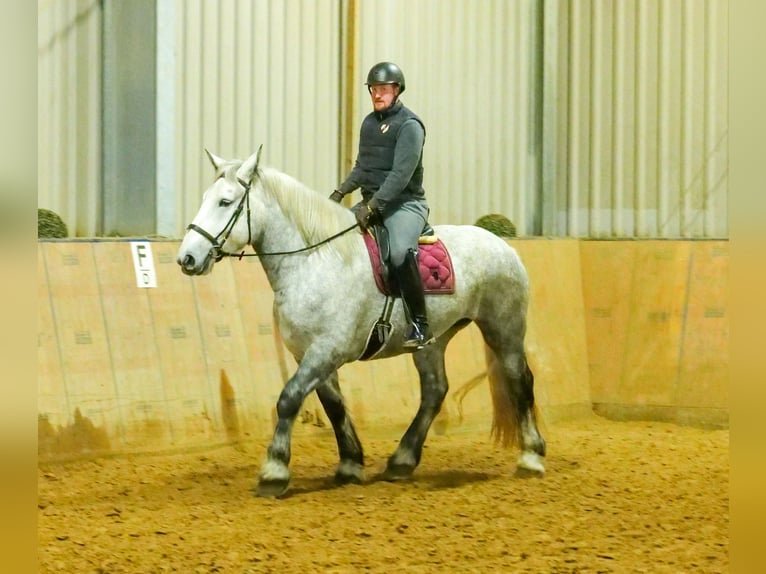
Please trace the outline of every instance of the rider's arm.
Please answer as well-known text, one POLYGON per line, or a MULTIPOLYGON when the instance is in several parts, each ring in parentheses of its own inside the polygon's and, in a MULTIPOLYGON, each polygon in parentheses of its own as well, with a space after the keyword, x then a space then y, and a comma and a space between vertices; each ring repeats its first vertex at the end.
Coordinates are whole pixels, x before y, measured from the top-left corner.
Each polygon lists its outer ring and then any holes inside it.
POLYGON ((424 129, 416 119, 410 119, 403 124, 399 131, 396 144, 392 168, 381 186, 374 196, 384 212, 388 203, 396 199, 409 182, 420 160, 425 137, 424 129))
POLYGON ((338 189, 343 195, 347 195, 360 187, 362 171, 359 165, 359 161, 357 159, 353 168, 344 181, 340 185, 338 189))

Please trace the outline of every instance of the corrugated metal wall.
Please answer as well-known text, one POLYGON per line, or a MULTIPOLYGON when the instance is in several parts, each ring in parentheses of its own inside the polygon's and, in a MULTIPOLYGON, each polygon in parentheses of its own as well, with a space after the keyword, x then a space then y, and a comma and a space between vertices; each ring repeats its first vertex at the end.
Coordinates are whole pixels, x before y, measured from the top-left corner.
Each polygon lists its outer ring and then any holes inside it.
POLYGON ((536 125, 539 121, 539 82, 537 78, 539 1, 535 0, 418 0, 360 0, 358 19, 358 119, 354 135, 356 145, 361 118, 372 109, 364 83, 369 67, 382 60, 391 60, 400 65, 407 81, 407 89, 401 100, 424 120, 427 132, 424 151, 425 187, 431 208, 431 223, 473 223, 482 215, 492 212, 504 214, 515 223, 520 234, 533 234, 537 210, 534 204, 539 186, 540 140, 536 125))
POLYGON ((339 40, 340 0, 240 0, 228 2, 211 2, 176 0, 177 76, 176 103, 176 196, 178 208, 177 232, 179 237, 198 210, 202 192, 211 180, 213 171, 203 151, 205 147, 222 157, 247 157, 263 144, 262 161, 295 177, 310 187, 330 193, 336 184, 339 159, 339 40))
MULTIPOLYGON (((359 124, 371 106, 363 83, 370 65, 387 58, 401 64, 409 85, 402 99, 425 120, 428 132, 424 159, 432 222, 471 223, 488 212, 500 212, 514 220, 520 235, 680 237, 727 237, 728 151, 728 0, 234 0, 225 2, 158 0, 158 14, 173 12, 174 59, 158 58, 160 74, 170 64, 175 76, 174 90, 159 81, 158 110, 158 136, 158 209, 162 234, 179 236, 198 208, 200 193, 212 176, 203 153, 204 146, 222 156, 246 156, 264 143, 264 161, 327 193, 335 187, 355 155, 359 124)), ((101 208, 101 2, 94 0, 51 0, 38 2, 39 205, 59 212, 77 236, 94 235, 99 228, 101 208)))
POLYGON ((558 30, 569 48, 565 54, 546 53, 546 61, 568 80, 553 87, 546 76, 546 97, 555 97, 562 108, 557 112, 564 137, 546 143, 546 151, 561 158, 546 197, 554 199, 552 223, 544 232, 551 235, 629 237, 728 237, 727 212, 728 184, 728 2, 724 0, 574 0, 557 4, 554 17, 564 24, 558 30))
POLYGON ((101 204, 101 2, 97 0, 39 0, 38 5, 38 206, 55 211, 64 219, 71 235, 88 236, 97 230, 101 204))

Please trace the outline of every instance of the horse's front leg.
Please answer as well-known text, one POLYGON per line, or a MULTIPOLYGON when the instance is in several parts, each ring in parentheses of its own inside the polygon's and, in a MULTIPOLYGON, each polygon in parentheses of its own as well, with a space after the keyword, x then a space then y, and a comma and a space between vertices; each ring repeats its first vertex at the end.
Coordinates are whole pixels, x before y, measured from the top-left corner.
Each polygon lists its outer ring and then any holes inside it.
POLYGON ((413 354, 413 358, 420 377, 421 395, 421 402, 416 415, 401 440, 396 450, 388 460, 387 467, 383 474, 385 480, 395 481, 410 478, 415 469, 420 462, 422 450, 427 434, 432 423, 439 412, 448 390, 448 383, 446 375, 444 353, 445 347, 451 335, 447 335, 413 354))
POLYGON ((284 387, 277 402, 277 412, 278 418, 273 437, 267 451, 267 456, 261 468, 256 494, 265 497, 276 497, 285 493, 289 485, 290 477, 289 464, 291 456, 291 435, 294 422, 307 395, 311 392, 336 369, 304 357, 297 370, 284 387))
POLYGON ((363 472, 364 458, 362 446, 346 407, 338 382, 338 375, 336 369, 326 381, 318 386, 316 390, 321 403, 332 425, 337 442, 340 459, 335 476, 335 481, 340 484, 354 483, 358 484, 362 483, 364 476, 363 472))

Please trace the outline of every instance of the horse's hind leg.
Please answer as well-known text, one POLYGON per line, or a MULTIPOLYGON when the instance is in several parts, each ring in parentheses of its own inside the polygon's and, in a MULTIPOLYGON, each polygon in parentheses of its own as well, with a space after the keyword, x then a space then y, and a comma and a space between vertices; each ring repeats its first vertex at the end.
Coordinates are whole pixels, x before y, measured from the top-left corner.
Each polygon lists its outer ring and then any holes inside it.
POLYGON ((363 480, 364 459, 362 446, 357 435, 351 419, 348 414, 338 382, 337 370, 325 382, 317 387, 316 391, 326 413, 332 425, 337 442, 340 460, 334 479, 340 484, 355 483, 360 484, 363 480))
POLYGON ((420 377, 421 395, 421 401, 416 416, 403 436, 396 450, 389 459, 383 476, 384 480, 402 480, 410 477, 420 461, 423 446, 429 429, 440 409, 448 390, 444 359, 444 349, 448 340, 444 335, 441 339, 415 353, 413 358, 420 377))
POLYGON ((518 473, 524 475, 529 473, 544 474, 545 441, 537 427, 537 420, 534 390, 534 377, 530 368, 521 341, 515 341, 510 344, 502 344, 484 333, 484 339, 487 344, 487 366, 494 410, 492 428, 496 438, 504 444, 520 441, 521 453, 517 462, 518 473))
POLYGON ((534 389, 534 379, 524 351, 524 336, 526 332, 526 310, 520 303, 514 306, 488 309, 476 323, 482 333, 486 347, 487 369, 494 411, 492 422, 492 432, 497 440, 507 446, 518 442, 521 449, 521 455, 516 463, 519 474, 531 473, 544 474, 545 441, 537 427, 537 420, 534 389))
POLYGON ((542 475, 545 471, 543 461, 546 454, 546 443, 538 429, 533 389, 534 377, 524 354, 519 358, 519 366, 514 372, 515 379, 509 375, 508 384, 510 388, 518 387, 520 391, 519 396, 520 429, 521 443, 521 454, 517 462, 517 474, 521 476, 534 475, 542 475))

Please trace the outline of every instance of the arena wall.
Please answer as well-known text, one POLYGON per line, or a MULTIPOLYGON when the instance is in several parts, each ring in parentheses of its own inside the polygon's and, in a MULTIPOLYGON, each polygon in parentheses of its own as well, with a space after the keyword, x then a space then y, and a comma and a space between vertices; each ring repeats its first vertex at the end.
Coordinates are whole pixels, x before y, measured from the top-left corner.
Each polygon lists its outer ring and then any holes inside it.
MULTIPOLYGON (((39 455, 41 459, 202 447, 250 438, 267 438, 273 429, 275 404, 283 382, 296 366, 273 328, 271 310, 273 295, 256 258, 222 261, 211 275, 191 279, 181 274, 174 260, 179 241, 150 241, 158 287, 138 288, 129 241, 61 241, 38 243, 39 311, 38 364, 39 455)), ((530 273, 531 290, 527 348, 543 423, 596 413, 619 419, 644 418, 710 426, 727 426, 728 317, 726 307, 727 241, 582 241, 574 239, 512 239, 530 273)), ((363 433, 402 433, 418 408, 419 394, 417 375, 409 357, 346 365, 338 372, 350 410, 363 433)), ((459 333, 448 349, 447 368, 451 389, 433 432, 488 431, 491 408, 485 373, 483 344, 479 330, 472 326, 459 333)), ((329 427, 318 401, 312 395, 305 403, 295 432, 315 432, 329 427)))
POLYGON ((595 412, 612 418, 661 420, 721 428, 728 426, 728 349, 729 327, 727 301, 729 253, 727 241, 581 241, 580 247, 583 287, 591 396, 595 412))

